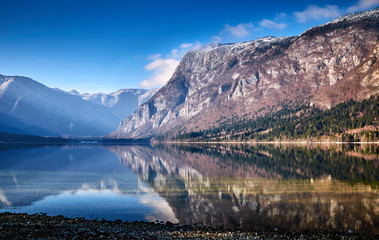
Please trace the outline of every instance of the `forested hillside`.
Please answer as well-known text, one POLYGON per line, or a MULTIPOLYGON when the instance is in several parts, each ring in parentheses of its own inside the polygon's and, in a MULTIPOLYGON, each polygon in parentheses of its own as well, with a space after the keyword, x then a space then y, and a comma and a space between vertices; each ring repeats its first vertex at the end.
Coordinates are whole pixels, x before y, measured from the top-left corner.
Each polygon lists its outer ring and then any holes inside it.
MULTIPOLYGON (((351 100, 339 104, 327 110, 323 110, 309 105, 290 107, 290 103, 271 108, 269 112, 262 116, 252 119, 243 118, 219 119, 218 126, 205 131, 182 133, 170 139, 178 141, 291 141, 296 140, 319 141, 368 142, 366 141, 378 141, 379 137, 379 96, 373 97, 359 102, 351 100)), ((159 140, 168 140, 166 136, 161 135, 155 139, 159 140)))

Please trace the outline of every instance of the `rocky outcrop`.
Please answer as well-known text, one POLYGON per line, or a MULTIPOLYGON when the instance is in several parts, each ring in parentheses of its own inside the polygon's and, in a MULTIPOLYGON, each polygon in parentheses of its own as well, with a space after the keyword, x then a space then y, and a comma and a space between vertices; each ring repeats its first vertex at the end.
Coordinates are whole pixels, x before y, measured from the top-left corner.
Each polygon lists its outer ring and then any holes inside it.
POLYGON ((344 16, 326 24, 310 29, 299 36, 278 38, 268 37, 249 42, 206 46, 199 50, 188 52, 183 58, 169 82, 135 112, 121 122, 119 128, 110 136, 117 137, 130 137, 151 136, 167 133, 173 134, 206 129, 216 125, 221 118, 233 118, 233 116, 255 117, 283 104, 310 103, 322 108, 328 108, 338 103, 351 98, 361 100, 379 92, 379 64, 377 60, 379 43, 379 8, 371 11, 344 16))

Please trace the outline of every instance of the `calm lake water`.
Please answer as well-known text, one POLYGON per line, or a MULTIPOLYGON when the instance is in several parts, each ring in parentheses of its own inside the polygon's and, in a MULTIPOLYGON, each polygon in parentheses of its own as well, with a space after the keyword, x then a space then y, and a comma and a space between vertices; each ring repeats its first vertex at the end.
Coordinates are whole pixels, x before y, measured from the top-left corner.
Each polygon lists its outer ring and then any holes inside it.
POLYGON ((99 145, 72 145, 58 146, 1 144, 0 149, 0 212, 46 213, 50 215, 63 215, 69 217, 84 217, 89 219, 161 221, 168 221, 181 224, 195 224, 203 226, 218 226, 258 230, 277 229, 292 230, 324 230, 345 232, 351 229, 357 232, 379 232, 379 145, 219 145, 215 144, 189 145, 128 146, 122 145, 103 146, 99 145))

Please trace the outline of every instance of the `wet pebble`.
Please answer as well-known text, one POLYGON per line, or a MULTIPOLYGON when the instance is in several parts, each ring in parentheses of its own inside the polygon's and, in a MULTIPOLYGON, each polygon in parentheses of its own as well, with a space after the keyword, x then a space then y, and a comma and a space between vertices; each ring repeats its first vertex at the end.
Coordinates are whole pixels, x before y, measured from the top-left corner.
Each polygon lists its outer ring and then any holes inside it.
POLYGON ((35 214, 31 215, 23 214, 0 213, 0 238, 3 239, 189 239, 282 239, 379 239, 379 234, 371 233, 364 233, 360 234, 349 231, 347 233, 317 232, 307 232, 303 233, 297 232, 282 232, 276 228, 272 231, 265 231, 259 232, 236 230, 225 230, 221 228, 215 228, 195 226, 183 226, 167 222, 154 223, 144 222, 123 222, 120 220, 112 221, 100 220, 86 220, 82 218, 69 219, 62 216, 49 217, 44 214, 42 215, 35 214))

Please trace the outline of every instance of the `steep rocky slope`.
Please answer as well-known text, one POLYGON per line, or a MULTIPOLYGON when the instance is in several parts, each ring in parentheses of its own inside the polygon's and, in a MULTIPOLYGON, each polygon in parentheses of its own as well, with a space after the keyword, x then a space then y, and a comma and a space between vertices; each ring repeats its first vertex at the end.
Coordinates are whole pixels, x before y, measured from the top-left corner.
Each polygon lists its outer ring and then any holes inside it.
POLYGON ((245 116, 251 118, 277 108, 282 104, 309 103, 322 108, 327 108, 350 98, 361 100, 379 92, 379 64, 377 60, 379 48, 379 8, 371 11, 344 16, 326 24, 310 29, 299 36, 283 38, 268 37, 249 42, 233 44, 207 46, 199 50, 188 52, 183 58, 169 82, 135 112, 121 122, 118 130, 110 135, 114 137, 128 137, 151 136, 169 132, 173 134, 205 129, 212 127, 221 119, 245 116))

